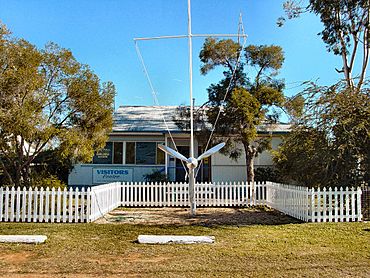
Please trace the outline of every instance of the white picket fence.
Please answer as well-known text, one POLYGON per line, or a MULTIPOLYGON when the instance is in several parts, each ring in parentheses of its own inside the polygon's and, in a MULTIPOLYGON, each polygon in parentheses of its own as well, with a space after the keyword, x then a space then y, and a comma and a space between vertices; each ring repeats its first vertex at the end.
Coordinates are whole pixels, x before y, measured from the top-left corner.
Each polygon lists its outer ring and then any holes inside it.
MULTIPOLYGON (((234 207, 258 205, 265 205, 266 197, 266 184, 255 184, 256 198, 253 200, 252 186, 240 182, 238 183, 197 183, 195 187, 196 201, 198 207, 234 207)), ((188 193, 188 183, 169 183, 165 184, 155 183, 135 183, 133 184, 127 183, 122 185, 122 205, 132 207, 184 207, 189 206, 188 193)))
MULTIPOLYGON (((110 183, 89 188, 62 190, 48 189, 0 188, 0 221, 7 222, 92 222, 112 210, 120 206, 135 207, 189 207, 188 194, 188 183, 167 183, 163 184, 149 183, 110 183)), ((196 184, 196 198, 198 207, 237 207, 261 205, 273 208, 293 217, 308 222, 328 222, 361 221, 361 189, 339 188, 318 190, 295 186, 268 182, 260 184, 250 185, 244 183, 206 183, 196 184)))
POLYGON ((84 188, 73 190, 72 188, 68 190, 41 188, 28 189, 24 188, 0 188, 0 221, 9 222, 88 222, 89 220, 91 200, 90 195, 90 187, 86 192, 84 188))

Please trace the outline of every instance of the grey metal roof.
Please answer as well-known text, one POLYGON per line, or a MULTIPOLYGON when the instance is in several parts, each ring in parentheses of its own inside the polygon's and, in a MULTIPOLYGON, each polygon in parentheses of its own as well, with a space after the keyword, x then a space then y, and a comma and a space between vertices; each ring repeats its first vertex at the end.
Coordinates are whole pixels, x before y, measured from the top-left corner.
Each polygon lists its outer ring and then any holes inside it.
POLYGON ((120 106, 114 114, 113 132, 166 132, 167 128, 165 122, 167 122, 168 128, 171 132, 183 132, 177 126, 173 120, 173 117, 175 114, 177 106, 120 106))
MULTIPOLYGON (((168 128, 171 132, 184 132, 175 123, 173 118, 176 114, 176 110, 179 106, 120 106, 114 114, 113 132, 154 132, 167 133, 167 128, 164 119, 166 121, 168 128)), ((273 125, 259 126, 258 131, 262 133, 285 133, 289 132, 291 125, 289 124, 280 123, 273 125)))

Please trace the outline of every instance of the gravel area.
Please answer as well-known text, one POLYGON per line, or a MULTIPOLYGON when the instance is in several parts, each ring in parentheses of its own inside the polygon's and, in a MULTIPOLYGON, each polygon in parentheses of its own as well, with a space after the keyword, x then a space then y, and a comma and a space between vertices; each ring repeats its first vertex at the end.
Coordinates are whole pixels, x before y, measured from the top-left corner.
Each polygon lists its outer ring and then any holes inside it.
POLYGON ((260 224, 269 225, 273 225, 293 223, 299 223, 300 221, 285 215, 277 211, 263 207, 261 208, 198 208, 195 216, 191 216, 188 208, 119 208, 112 211, 96 221, 94 222, 102 224, 106 223, 127 224, 160 225, 217 225, 256 225, 260 224))

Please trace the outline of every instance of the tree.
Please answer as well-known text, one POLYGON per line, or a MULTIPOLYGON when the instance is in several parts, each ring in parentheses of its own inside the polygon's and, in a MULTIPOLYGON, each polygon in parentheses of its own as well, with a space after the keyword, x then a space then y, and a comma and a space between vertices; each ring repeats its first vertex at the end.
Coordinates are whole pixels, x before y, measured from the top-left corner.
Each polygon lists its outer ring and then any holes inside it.
POLYGON ((308 6, 302 7, 295 1, 288 1, 283 5, 289 18, 295 18, 306 12, 311 12, 319 15, 324 27, 321 33, 322 39, 326 43, 328 51, 340 56, 344 67, 337 71, 344 74, 344 79, 336 84, 329 86, 320 86, 312 82, 296 97, 304 100, 301 111, 296 115, 295 125, 291 133, 275 155, 274 159, 279 170, 285 178, 292 179, 304 185, 319 186, 358 185, 368 182, 370 165, 369 160, 370 139, 369 126, 370 113, 369 109, 370 97, 368 82, 366 78, 366 74, 369 57, 369 10, 370 6, 368 0, 332 0, 328 1, 310 0, 308 6), (360 66, 354 64, 359 60, 360 66), (361 59, 357 59, 360 54, 361 59))
MULTIPOLYGON (((343 73, 347 86, 360 91, 366 79, 366 72, 369 59, 370 31, 370 17, 369 19, 370 4, 370 0, 310 0, 308 6, 302 6, 301 1, 289 0, 284 3, 283 7, 289 19, 296 18, 305 12, 309 12, 319 16, 324 28, 319 34, 326 45, 328 51, 341 56, 343 67, 336 72, 343 73), (354 76, 353 72, 356 68, 357 60, 361 64, 357 67, 359 70, 358 75, 354 76), (361 55, 359 60, 358 58, 359 53, 361 55)), ((281 27, 285 18, 282 17, 278 19, 278 23, 281 27)))
POLYGON ((269 46, 263 45, 259 46, 253 45, 248 46, 244 49, 237 43, 231 40, 217 40, 209 37, 205 42, 199 55, 202 63, 201 72, 206 74, 215 67, 220 66, 224 68, 224 77, 219 83, 211 85, 208 89, 209 100, 207 104, 207 114, 209 123, 214 123, 219 116, 219 119, 215 128, 216 138, 225 140, 227 144, 223 151, 233 159, 238 159, 244 150, 247 168, 247 178, 248 182, 254 182, 254 158, 264 150, 270 148, 270 136, 257 138, 257 127, 276 121, 277 113, 270 113, 272 107, 281 107, 285 100, 283 93, 284 82, 275 78, 284 61, 284 56, 281 47, 273 45, 269 46), (245 67, 254 67, 258 70, 251 83, 245 71, 245 67), (240 54, 242 50, 246 52, 242 60, 240 54), (243 149, 238 148, 241 142, 243 149))
POLYGON ((73 56, 70 50, 61 48, 53 43, 49 43, 45 48, 40 50, 25 40, 13 38, 5 26, 1 24, 0 32, 0 166, 7 178, 9 183, 18 186, 22 184, 29 185, 29 177, 31 164, 40 153, 49 149, 56 149, 61 157, 68 157, 82 161, 90 161, 95 149, 102 148, 112 127, 113 100, 115 93, 114 85, 110 82, 101 84, 97 75, 93 73, 87 65, 80 64, 73 56))
POLYGON ((286 137, 284 142, 274 154, 274 161, 279 172, 286 181, 293 180, 301 185, 318 187, 327 186, 356 186, 368 182, 370 165, 370 106, 370 90, 362 88, 361 92, 353 93, 348 92, 349 89, 344 81, 339 83, 325 88, 314 84, 306 89, 307 96, 304 112, 288 137, 286 137))

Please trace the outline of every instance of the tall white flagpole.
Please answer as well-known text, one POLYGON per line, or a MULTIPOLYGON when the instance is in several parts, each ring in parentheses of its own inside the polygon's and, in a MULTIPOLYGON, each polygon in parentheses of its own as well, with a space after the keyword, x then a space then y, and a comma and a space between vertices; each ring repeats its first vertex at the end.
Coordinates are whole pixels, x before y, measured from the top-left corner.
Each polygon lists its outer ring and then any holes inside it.
MULTIPOLYGON (((192 57, 192 41, 191 18, 191 0, 188 0, 188 36, 189 58, 189 80, 190 114, 190 157, 193 158, 194 156, 194 131, 193 108, 193 86, 192 57)), ((192 215, 195 215, 196 211, 195 185, 195 172, 193 167, 189 167, 189 197, 191 212, 192 215)))
MULTIPOLYGON (((180 154, 176 151, 166 146, 158 145, 161 150, 170 155, 185 162, 189 170, 189 199, 191 211, 191 215, 195 215, 196 211, 195 184, 195 170, 198 166, 198 162, 207 157, 218 151, 223 147, 224 147, 225 143, 218 144, 218 145, 210 149, 203 154, 198 157, 198 159, 194 158, 194 136, 193 93, 193 82, 192 49, 192 37, 247 37, 247 35, 241 34, 192 34, 191 23, 191 0, 188 0, 188 35, 176 35, 142 38, 135 38, 134 41, 143 41, 150 40, 167 39, 188 38, 189 58, 189 80, 190 114, 190 157, 186 159, 183 155, 180 154)), ((144 64, 142 58, 141 59, 142 63, 144 67, 144 71, 148 77, 148 74, 144 64)), ((149 81, 151 88, 152 86, 150 79, 149 81)), ((154 91, 153 87, 152 89, 153 93, 154 91)))

